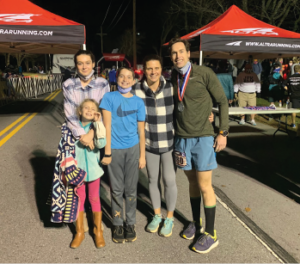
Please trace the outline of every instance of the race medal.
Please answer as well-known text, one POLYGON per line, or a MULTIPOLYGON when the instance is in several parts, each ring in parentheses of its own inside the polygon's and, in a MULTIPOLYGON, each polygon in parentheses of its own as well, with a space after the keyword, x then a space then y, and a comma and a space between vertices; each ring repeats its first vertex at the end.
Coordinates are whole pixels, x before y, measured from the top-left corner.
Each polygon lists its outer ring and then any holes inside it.
POLYGON ((178 76, 178 96, 179 102, 178 107, 178 111, 183 112, 184 108, 183 101, 182 103, 184 95, 187 85, 190 76, 191 70, 191 65, 190 65, 184 77, 184 78, 182 86, 180 86, 179 77, 179 73, 178 76))
POLYGON ((178 107, 178 111, 183 112, 184 108, 183 102, 179 102, 178 107))

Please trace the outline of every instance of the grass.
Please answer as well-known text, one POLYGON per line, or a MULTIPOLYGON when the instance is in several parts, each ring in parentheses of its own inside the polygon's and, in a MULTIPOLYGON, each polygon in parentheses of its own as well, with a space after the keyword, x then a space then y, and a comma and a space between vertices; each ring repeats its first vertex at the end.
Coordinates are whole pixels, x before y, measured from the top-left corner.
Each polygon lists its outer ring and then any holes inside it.
MULTIPOLYGON (((273 115, 273 119, 270 119, 269 121, 268 115, 264 114, 265 115, 256 115, 255 119, 258 122, 266 124, 276 128, 278 127, 278 121, 275 121, 280 119, 283 122, 285 122, 285 116, 277 115, 273 115)), ((257 98, 257 106, 269 106, 270 104, 267 99, 261 98, 257 98)), ((292 116, 290 115, 288 115, 287 122, 288 126, 288 130, 295 132, 296 132, 296 129, 291 128, 292 120, 292 116)), ((296 116, 296 125, 299 124, 300 124, 300 114, 299 112, 296 116)), ((278 102, 275 102, 275 106, 278 107, 278 102)), ((285 107, 285 105, 282 106, 285 107)))

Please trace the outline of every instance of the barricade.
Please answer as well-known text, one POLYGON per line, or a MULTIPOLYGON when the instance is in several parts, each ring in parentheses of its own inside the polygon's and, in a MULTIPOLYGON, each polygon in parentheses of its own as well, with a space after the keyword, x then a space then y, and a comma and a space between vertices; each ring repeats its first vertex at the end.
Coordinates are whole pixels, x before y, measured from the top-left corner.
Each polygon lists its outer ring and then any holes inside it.
POLYGON ((7 80, 0 81, 0 105, 3 105, 7 103, 12 100, 23 99, 36 98, 40 95, 47 93, 51 93, 56 90, 62 88, 63 78, 63 74, 49 74, 51 75, 38 76, 40 75, 32 76, 23 76, 13 77, 7 80), (12 96, 8 96, 7 92, 10 87, 12 96))

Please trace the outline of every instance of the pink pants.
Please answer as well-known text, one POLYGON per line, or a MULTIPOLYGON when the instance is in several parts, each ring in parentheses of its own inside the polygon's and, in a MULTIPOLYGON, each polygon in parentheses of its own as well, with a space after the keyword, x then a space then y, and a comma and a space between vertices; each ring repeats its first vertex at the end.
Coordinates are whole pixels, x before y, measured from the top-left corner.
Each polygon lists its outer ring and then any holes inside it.
POLYGON ((88 188, 88 198, 93 212, 99 212, 101 211, 100 192, 99 194, 100 186, 100 178, 96 180, 91 182, 85 182, 81 187, 77 189, 77 193, 79 197, 80 201, 79 202, 79 211, 84 211, 84 207, 86 196, 86 184, 88 188))

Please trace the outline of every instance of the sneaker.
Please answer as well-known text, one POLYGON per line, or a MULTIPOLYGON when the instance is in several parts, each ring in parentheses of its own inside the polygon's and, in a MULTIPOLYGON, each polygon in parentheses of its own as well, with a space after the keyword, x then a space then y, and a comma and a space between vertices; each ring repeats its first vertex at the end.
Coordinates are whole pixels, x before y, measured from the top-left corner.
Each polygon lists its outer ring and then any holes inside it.
POLYGON ((128 242, 132 242, 136 240, 137 238, 136 232, 135 230, 135 226, 133 225, 127 225, 125 229, 125 241, 128 242))
POLYGON ((113 242, 118 243, 125 243, 124 233, 124 229, 123 226, 114 226, 113 236, 112 238, 113 242))
POLYGON ((296 125, 294 124, 291 125, 292 128, 296 128, 296 125))
POLYGON ((208 233, 206 232, 199 237, 197 241, 193 246, 192 249, 196 252, 202 254, 208 253, 209 252, 214 248, 218 246, 219 242, 216 235, 216 230, 214 230, 214 236, 212 236, 208 233))
POLYGON ((269 107, 276 109, 276 108, 275 104, 271 103, 269 107))
POLYGON ((246 124, 245 123, 245 120, 243 119, 241 120, 240 120, 239 124, 242 125, 246 124))
POLYGON ((196 227, 196 223, 194 221, 190 223, 186 229, 182 231, 182 237, 188 240, 192 240, 194 238, 197 231, 201 233, 205 232, 204 231, 204 228, 202 226, 202 218, 200 218, 200 227, 198 224, 196 227))
POLYGON ((165 219, 164 224, 160 231, 160 235, 164 237, 170 237, 172 234, 172 230, 174 226, 174 219, 173 217, 171 218, 167 218, 165 219))
POLYGON ((255 120, 251 120, 250 123, 254 126, 256 126, 256 124, 255 120))
POLYGON ((161 222, 162 222, 162 215, 160 214, 155 214, 154 217, 153 217, 151 222, 147 225, 146 230, 149 232, 153 233, 157 232, 161 222))

